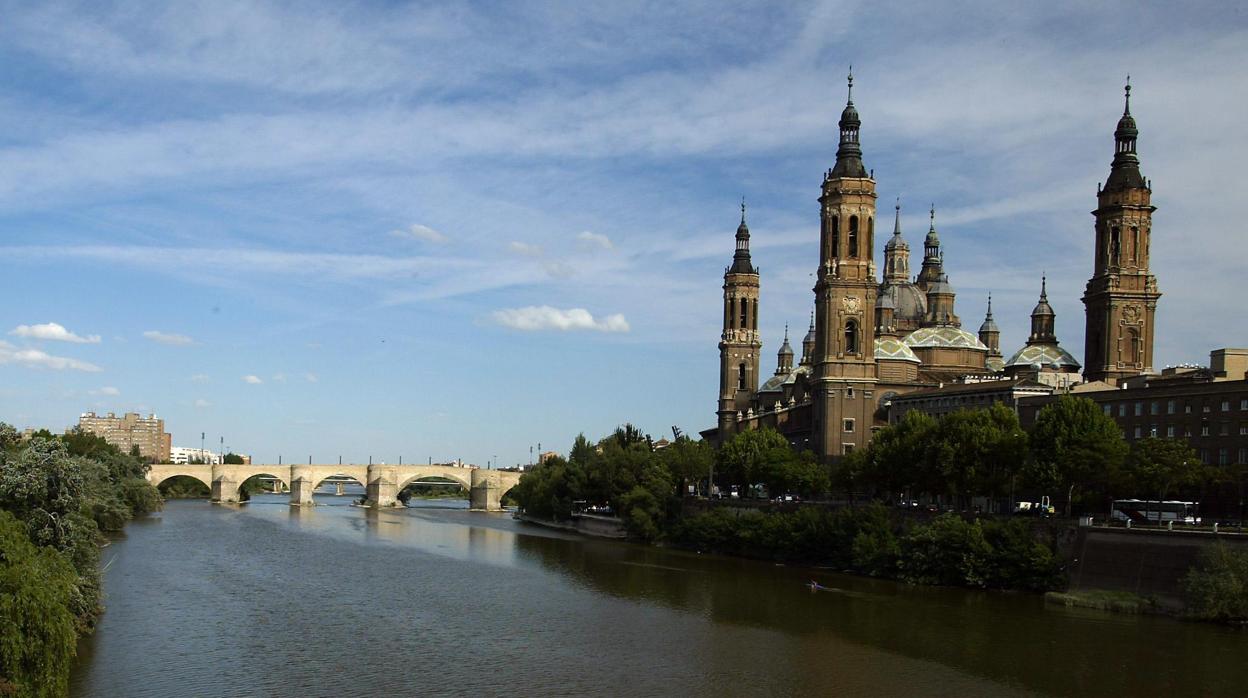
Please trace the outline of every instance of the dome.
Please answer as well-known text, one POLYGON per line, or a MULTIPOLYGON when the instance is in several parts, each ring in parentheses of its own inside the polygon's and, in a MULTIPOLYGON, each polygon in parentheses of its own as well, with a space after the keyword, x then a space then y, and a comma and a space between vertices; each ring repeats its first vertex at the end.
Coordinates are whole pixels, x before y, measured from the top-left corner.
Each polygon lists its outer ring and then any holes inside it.
POLYGON ((937 347, 977 349, 987 352, 988 348, 974 335, 967 331, 960 328, 948 326, 921 328, 911 333, 904 338, 904 343, 913 348, 933 348, 937 347))
POLYGON ((995 373, 1000 373, 1004 371, 1005 363, 1002 357, 990 355, 986 360, 985 367, 988 371, 995 373))
POLYGON ((875 340, 874 356, 876 360, 898 360, 912 362, 918 364, 922 362, 903 341, 890 337, 882 337, 875 340))
POLYGON ((787 377, 787 374, 782 374, 778 375, 775 375, 770 378, 759 388, 758 392, 759 394, 770 393, 777 393, 781 391, 781 387, 787 377))
POLYGON ((877 296, 875 307, 878 309, 895 309, 895 304, 890 293, 882 293, 877 296))
POLYGON ((891 297, 893 304, 895 321, 909 320, 917 324, 921 323, 926 316, 927 308, 926 297, 922 290, 912 283, 889 284, 882 290, 881 295, 887 294, 891 297))
POLYGON ((1069 353, 1058 345, 1048 344, 1034 344, 1025 346, 1013 355, 1006 363, 1006 367, 1022 367, 1029 368, 1036 364, 1046 367, 1061 369, 1070 368, 1077 370, 1082 367, 1069 353))
POLYGON ((981 334, 990 332, 999 333, 999 329, 993 318, 989 315, 980 326, 979 331, 981 334))

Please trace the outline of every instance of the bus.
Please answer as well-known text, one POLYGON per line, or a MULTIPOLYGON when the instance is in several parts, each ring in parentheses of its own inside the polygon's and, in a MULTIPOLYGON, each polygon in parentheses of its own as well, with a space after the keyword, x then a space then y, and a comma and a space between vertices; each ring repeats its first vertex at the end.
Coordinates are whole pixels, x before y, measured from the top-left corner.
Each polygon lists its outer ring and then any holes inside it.
POLYGON ((1201 518, 1197 515, 1198 504, 1194 502, 1171 500, 1163 501, 1155 500, 1123 499, 1113 501, 1112 520, 1123 522, 1129 521, 1134 524, 1152 523, 1158 525, 1173 522, 1192 525, 1201 524, 1201 518))

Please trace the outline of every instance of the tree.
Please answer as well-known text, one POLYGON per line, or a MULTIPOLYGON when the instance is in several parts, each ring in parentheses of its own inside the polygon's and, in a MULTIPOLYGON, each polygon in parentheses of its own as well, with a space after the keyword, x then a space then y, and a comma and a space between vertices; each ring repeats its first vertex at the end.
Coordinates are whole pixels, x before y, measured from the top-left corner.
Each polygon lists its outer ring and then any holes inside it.
POLYGON ((746 488, 762 481, 764 465, 767 469, 769 475, 774 474, 777 462, 793 454, 786 439, 773 429, 765 427, 760 429, 741 432, 722 445, 717 455, 718 463, 718 470, 724 481, 746 488))
POLYGON ((985 495, 995 498, 1003 494, 1015 469, 1025 460, 1027 452, 1027 435, 1020 426, 1016 413, 999 403, 988 409, 962 410, 945 415, 940 419, 932 447, 930 460, 934 462, 950 495, 985 495))
POLYGON ((1176 488, 1198 484, 1203 478, 1205 470, 1195 451, 1188 442, 1176 439, 1149 437, 1133 443, 1123 468, 1128 483, 1141 494, 1156 496, 1157 500, 1164 500, 1169 492, 1176 488))
POLYGON ((893 495, 906 492, 906 499, 916 490, 929 492, 940 491, 941 485, 928 466, 929 446, 937 429, 937 422, 933 417, 918 410, 910 410, 896 423, 880 430, 872 439, 863 456, 858 456, 857 460, 861 460, 860 485, 862 480, 893 495))
POLYGON ((1065 513, 1070 516, 1075 490, 1093 490, 1108 483, 1111 472, 1121 465, 1128 449, 1118 425, 1095 403, 1087 398, 1065 395, 1040 410, 1030 434, 1032 460, 1028 465, 1028 477, 1034 485, 1041 488, 1056 488, 1066 494, 1065 513))
POLYGON ((223 458, 223 464, 241 465, 244 464, 244 460, 242 456, 232 453, 228 453, 223 458))
POLYGON ((20 441, 20 435, 14 427, 4 422, 0 422, 0 451, 5 451, 16 448, 20 441))
POLYGON ((677 482, 679 491, 683 495, 687 490, 687 483, 698 482, 708 477, 715 454, 709 444, 703 440, 694 441, 687 436, 681 435, 666 448, 659 452, 661 459, 677 482))

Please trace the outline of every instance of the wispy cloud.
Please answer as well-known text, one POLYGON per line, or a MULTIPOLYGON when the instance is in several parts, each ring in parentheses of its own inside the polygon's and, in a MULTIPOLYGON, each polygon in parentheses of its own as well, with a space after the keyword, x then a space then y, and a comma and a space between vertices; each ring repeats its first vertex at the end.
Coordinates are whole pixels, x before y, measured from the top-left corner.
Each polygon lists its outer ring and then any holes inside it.
POLYGON ((243 382, 253 385, 258 385, 263 383, 263 380, 259 377, 253 374, 249 374, 242 377, 243 382))
POLYGON ((320 380, 316 373, 306 373, 304 376, 306 382, 311 383, 316 383, 320 380))
POLYGON ((195 343, 191 337, 180 334, 173 334, 155 330, 144 331, 142 336, 151 341, 168 346, 187 346, 195 343))
POLYGON ((391 234, 400 238, 440 244, 448 242, 449 238, 441 232, 427 226, 419 224, 412 224, 406 229, 394 230, 391 234))
POLYGON ((76 359, 51 355, 41 350, 27 348, 22 350, 7 342, 0 340, 0 364, 14 364, 28 367, 55 370, 74 370, 88 372, 98 372, 102 369, 94 364, 76 359))
POLYGON ((201 398, 194 400, 193 406, 200 409, 210 407, 212 403, 206 399, 201 398))
POLYGON ((98 335, 79 336, 57 323, 53 322, 44 324, 30 325, 20 325, 9 333, 24 338, 86 344, 99 344, 102 338, 98 335))
POLYGON ((88 394, 94 396, 119 396, 121 393, 118 388, 110 386, 106 386, 98 389, 88 391, 88 394))
POLYGON ((508 245, 508 249, 511 253, 522 256, 531 257, 540 257, 543 253, 543 248, 539 245, 517 241, 511 241, 508 245))
POLYGON ((498 325, 518 330, 527 331, 556 330, 561 331, 586 330, 605 332, 628 332, 630 327, 623 314, 613 314, 597 319, 587 310, 582 308, 561 309, 543 305, 518 308, 497 310, 491 315, 498 325))
POLYGON ((588 231, 583 231, 576 236, 579 245, 584 249, 604 249, 608 250, 613 249, 614 245, 607 235, 588 231))

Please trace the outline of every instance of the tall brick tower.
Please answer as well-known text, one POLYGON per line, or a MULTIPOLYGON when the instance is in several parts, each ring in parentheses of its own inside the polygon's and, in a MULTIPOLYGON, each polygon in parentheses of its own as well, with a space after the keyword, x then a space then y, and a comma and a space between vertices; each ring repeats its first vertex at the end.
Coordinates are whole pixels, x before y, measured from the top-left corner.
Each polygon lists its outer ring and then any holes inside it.
POLYGON ((758 388, 761 348, 758 329, 759 270, 752 265, 749 247, 750 233, 745 220, 745 205, 743 200, 741 208, 741 221, 736 233, 736 247, 732 265, 725 269, 723 289, 723 328, 719 345, 721 360, 720 394, 717 413, 720 439, 726 438, 736 431, 737 413, 746 411, 758 388))
POLYGON ((816 452, 823 457, 840 456, 867 444, 875 401, 870 399, 877 379, 874 348, 876 322, 874 316, 878 286, 873 259, 874 242, 875 182, 864 166, 859 139, 860 118, 852 100, 852 71, 848 78, 849 98, 839 121, 840 138, 835 165, 825 175, 820 199, 821 213, 820 261, 814 291, 816 298, 813 403, 813 427, 816 452))
POLYGON ((1130 81, 1124 90, 1126 105, 1115 132, 1115 152, 1109 177, 1098 193, 1098 208, 1094 211, 1096 236, 1093 277, 1088 281, 1083 299, 1086 311, 1084 378, 1089 381, 1101 380, 1112 383, 1153 369, 1154 318, 1157 302, 1160 297, 1155 276, 1148 271, 1152 212, 1150 183, 1140 173, 1136 144, 1138 129, 1130 111, 1130 81))

